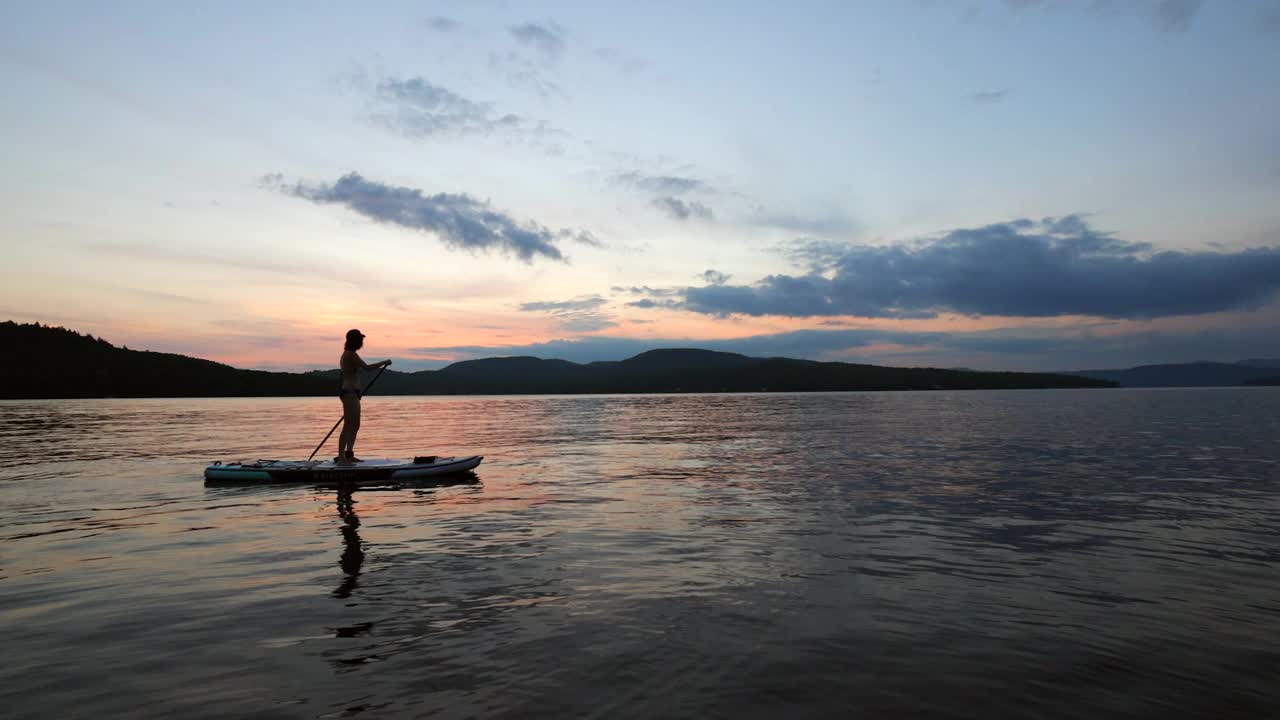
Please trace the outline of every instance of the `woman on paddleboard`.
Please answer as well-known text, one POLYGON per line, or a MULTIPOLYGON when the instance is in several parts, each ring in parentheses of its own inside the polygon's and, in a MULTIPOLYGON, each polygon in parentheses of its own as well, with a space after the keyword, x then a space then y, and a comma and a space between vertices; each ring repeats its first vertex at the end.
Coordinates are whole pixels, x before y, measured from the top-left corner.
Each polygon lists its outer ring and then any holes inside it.
POLYGON ((358 373, 360 369, 377 369, 393 364, 390 359, 370 365, 364 362, 356 352, 362 348, 364 336, 358 329, 350 329, 347 334, 343 353, 340 360, 341 375, 342 381, 339 395, 343 408, 343 428, 339 437, 339 451, 334 463, 341 465, 350 465, 361 461, 354 456, 354 443, 360 427, 361 415, 361 392, 358 373))

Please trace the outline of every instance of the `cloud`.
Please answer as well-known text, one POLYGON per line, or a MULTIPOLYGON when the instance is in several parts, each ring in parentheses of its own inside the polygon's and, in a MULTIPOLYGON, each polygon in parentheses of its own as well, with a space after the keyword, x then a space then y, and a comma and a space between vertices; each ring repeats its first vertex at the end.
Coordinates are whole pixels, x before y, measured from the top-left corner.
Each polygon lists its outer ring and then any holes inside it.
POLYGON ((818 358, 849 349, 885 344, 892 344, 912 346, 928 346, 944 341, 946 333, 924 332, 910 332, 864 328, 833 330, 802 330, 717 341, 712 349, 722 349, 749 355, 818 358))
POLYGON ((712 189, 703 181, 695 178, 666 175, 649 175, 633 171, 616 174, 613 178, 614 184, 631 186, 637 189, 657 195, 672 196, 678 196, 697 191, 708 192, 712 189))
POLYGON ((1153 20, 1159 29, 1169 32, 1179 32, 1188 30, 1192 21, 1200 6, 1200 0, 1162 0, 1156 4, 1153 14, 1153 20))
POLYGON ((654 288, 647 286, 612 286, 611 292, 634 295, 642 295, 654 297, 672 297, 680 295, 684 292, 684 288, 654 288))
POLYGON ((1280 326, 1263 325, 1258 327, 1209 329, 1180 332, 1154 330, 1128 333, 1096 334, 1089 328, 1005 328, 981 332, 948 334, 932 348, 910 348, 894 356, 899 360, 910 360, 913 355, 931 356, 944 360, 949 357, 987 358, 986 364, 997 367, 1017 367, 1051 371, 1131 367, 1144 364, 1208 361, 1232 362, 1249 357, 1274 357, 1280 353, 1280 326))
POLYGON ((559 58, 565 47, 565 30, 560 26, 553 24, 546 26, 533 23, 527 23, 510 27, 509 32, 521 44, 535 49, 550 61, 559 58))
POLYGON ((661 197, 652 199, 651 204, 675 220, 686 221, 691 219, 710 220, 714 217, 712 210, 698 201, 686 201, 673 197, 661 197))
POLYGON ((461 25, 454 19, 442 16, 436 16, 426 20, 427 26, 431 29, 440 32, 450 32, 458 29, 461 25))
POLYGON ((758 210, 752 219, 755 224, 767 226, 801 234, 831 237, 847 237, 857 232, 860 228, 859 224, 842 211, 834 210, 820 215, 805 215, 782 212, 769 212, 758 210))
MULTIPOLYGON (((644 285, 627 287, 613 286, 611 290, 623 295, 640 296, 641 300, 634 300, 627 302, 626 307, 638 307, 642 310, 664 309, 669 310, 682 310, 685 306, 684 295, 690 288, 682 287, 651 287, 644 285)), ((704 279, 708 273, 716 273, 716 269, 708 271, 695 276, 704 279)))
POLYGON ((518 306, 521 311, 546 313, 554 316, 558 319, 561 329, 572 332, 591 332, 617 326, 609 315, 599 310, 609 302, 600 296, 589 296, 572 300, 558 301, 539 301, 522 303, 518 306))
POLYGON ((441 193, 428 195, 415 188, 389 185, 366 179, 352 171, 332 184, 299 182, 289 186, 279 174, 265 176, 261 181, 264 187, 319 204, 341 204, 373 221, 434 234, 449 247, 470 250, 498 250, 529 263, 536 257, 560 261, 565 259, 555 242, 567 239, 590 244, 599 242, 586 231, 567 229, 551 230, 531 221, 522 223, 503 213, 492 209, 489 203, 464 194, 441 193))
POLYGON ((683 302, 675 300, 662 300, 650 298, 644 298, 642 299, 625 303, 626 306, 644 309, 656 309, 660 308, 667 309, 683 309, 684 305, 683 302))
POLYGON ((733 315, 811 317, 846 315, 866 317, 925 318, 944 312, 972 315, 1039 317, 1071 315, 1141 319, 1259 308, 1280 294, 1280 246, 1233 252, 1154 251, 1149 244, 1124 242, 1091 228, 1080 216, 1016 221, 953 231, 935 239, 885 246, 846 246, 843 254, 805 275, 770 275, 754 285, 720 285, 686 288, 684 300, 688 310, 718 316, 733 315))
POLYGON ((779 245, 778 250, 794 264, 800 267, 808 268, 812 272, 818 272, 835 264, 847 252, 848 244, 843 242, 808 238, 802 238, 784 242, 779 245))
POLYGON ((574 300, 562 301, 540 301, 521 303, 518 308, 522 311, 549 312, 563 312, 587 310, 594 310, 606 304, 607 300, 598 296, 591 296, 574 300))
POLYGON ((570 240, 583 245, 599 249, 607 247, 605 243, 599 239, 591 232, 584 230, 570 230, 562 229, 556 234, 561 238, 570 240))
MULTIPOLYGON (((1037 0, 1003 0, 1008 14, 1016 16, 1021 12, 1035 9, 1053 13, 1063 11, 1080 11, 1096 17, 1119 17, 1136 14, 1146 14, 1155 29, 1166 32, 1180 32, 1188 30, 1203 3, 1199 0, 1145 0, 1141 2, 1134 0, 1092 0, 1088 2, 1077 0, 1073 2, 1037 0)), ((961 18, 969 22, 979 16, 980 10, 977 5, 970 5, 961 18)))
MULTIPOLYGON (((610 289, 616 293, 620 293, 635 296, 643 296, 642 299, 625 303, 629 307, 644 309, 683 309, 685 305, 683 298, 690 288, 675 287, 657 288, 646 286, 615 286, 610 289)), ((726 284, 731 276, 714 269, 708 269, 694 276, 710 286, 718 286, 726 284)))
POLYGON ((776 275, 768 277, 756 286, 724 286, 690 287, 686 292, 686 309, 710 315, 725 316, 737 314, 754 316, 771 315, 806 317, 829 315, 846 315, 875 316, 880 315, 863 307, 862 312, 836 305, 830 297, 829 280, 819 275, 797 277, 776 275))
POLYGON ((550 72, 544 63, 532 62, 515 52, 499 53, 492 51, 489 55, 489 68, 503 77, 511 88, 528 90, 545 99, 560 97, 566 97, 566 93, 558 83, 546 77, 550 72))
POLYGON ((374 89, 375 100, 383 107, 372 115, 376 123, 410 137, 419 138, 444 134, 488 134, 496 132, 516 132, 529 130, 523 120, 515 114, 498 114, 490 104, 472 101, 421 77, 414 77, 403 80, 391 78, 379 82, 374 89))
POLYGON ((712 269, 708 269, 697 276, 710 285, 724 285, 731 277, 731 276, 719 271, 712 269))
POLYGON ((602 315, 600 316, 583 316, 567 318, 560 322, 560 327, 564 330, 574 332, 592 332, 612 327, 616 327, 617 323, 602 315))
POLYGON ((639 59, 625 56, 617 49, 604 47, 596 49, 593 54, 602 61, 624 75, 632 75, 645 69, 649 63, 639 59))
POLYGON ((1013 89, 1004 89, 995 91, 981 91, 974 93, 970 96, 973 101, 980 104, 990 104, 999 102, 1011 95, 1013 89))
POLYGON ((509 27, 508 30, 521 47, 515 50, 495 51, 489 53, 489 70, 501 75, 512 88, 530 91, 545 99, 566 97, 564 90, 554 78, 557 63, 565 48, 566 31, 556 24, 544 25, 526 23, 509 27), (532 54, 525 52, 526 48, 533 50, 532 54))
POLYGON ((704 203, 679 197, 694 192, 711 193, 712 189, 703 181, 695 178, 669 175, 649 175, 634 171, 616 174, 612 179, 613 184, 630 187, 645 193, 652 194, 650 204, 672 218, 679 221, 698 220, 709 221, 714 218, 714 211, 704 203))

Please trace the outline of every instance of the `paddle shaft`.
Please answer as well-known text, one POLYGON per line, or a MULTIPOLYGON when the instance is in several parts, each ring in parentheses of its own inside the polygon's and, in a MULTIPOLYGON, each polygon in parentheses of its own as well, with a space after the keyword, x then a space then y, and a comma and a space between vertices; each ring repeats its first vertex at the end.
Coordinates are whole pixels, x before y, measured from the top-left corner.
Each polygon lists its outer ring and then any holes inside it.
MULTIPOLYGON (((318 452, 342 423, 345 419, 345 412, 325 437, 308 458, 309 463, 318 452)), ((361 398, 368 392, 386 368, 385 365, 380 368, 378 372, 374 377, 365 387, 361 392, 361 398)))

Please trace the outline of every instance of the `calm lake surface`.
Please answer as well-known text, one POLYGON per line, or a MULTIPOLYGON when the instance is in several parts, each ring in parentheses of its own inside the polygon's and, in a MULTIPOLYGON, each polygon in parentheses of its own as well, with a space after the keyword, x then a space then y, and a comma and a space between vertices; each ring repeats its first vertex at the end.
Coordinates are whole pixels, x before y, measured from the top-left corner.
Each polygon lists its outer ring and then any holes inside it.
POLYGON ((1280 717, 1280 388, 842 394, 368 398, 358 452, 363 457, 485 454, 471 483, 341 492, 311 487, 205 488, 201 469, 212 460, 305 457, 341 413, 337 399, 0 401, 0 632, 5 640, 0 693, 4 717, 328 718, 333 717, 817 717, 1060 718, 1280 717))

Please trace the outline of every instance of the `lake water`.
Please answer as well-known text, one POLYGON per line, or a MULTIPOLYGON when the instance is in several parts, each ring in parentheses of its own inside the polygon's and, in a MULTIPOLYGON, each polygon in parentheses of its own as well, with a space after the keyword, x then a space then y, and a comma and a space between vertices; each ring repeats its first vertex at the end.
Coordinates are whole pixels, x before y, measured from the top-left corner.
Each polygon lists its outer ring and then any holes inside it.
POLYGON ((365 457, 452 454, 485 454, 474 482, 341 493, 312 487, 205 488, 200 473, 210 460, 305 457, 340 414, 337 399, 0 401, 0 705, 6 718, 594 717, 1280 718, 1280 389, 1261 389, 1031 391, 846 394, 369 398, 357 453, 365 457))

